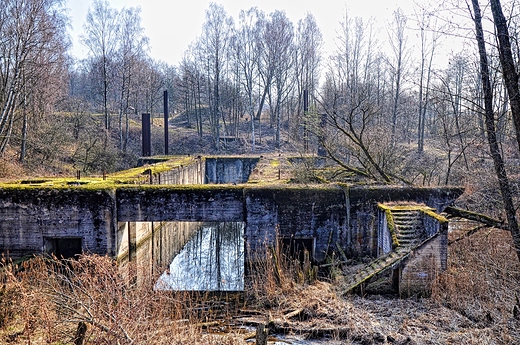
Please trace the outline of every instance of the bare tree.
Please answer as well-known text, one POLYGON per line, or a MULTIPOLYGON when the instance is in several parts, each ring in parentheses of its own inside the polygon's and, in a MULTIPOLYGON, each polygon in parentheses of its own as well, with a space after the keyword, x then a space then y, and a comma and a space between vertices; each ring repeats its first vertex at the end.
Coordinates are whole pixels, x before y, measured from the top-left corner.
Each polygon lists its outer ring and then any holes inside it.
POLYGON ((148 43, 148 39, 144 34, 144 30, 141 26, 140 8, 124 8, 121 12, 119 18, 119 24, 120 28, 119 37, 119 48, 117 52, 118 60, 119 108, 118 128, 119 136, 119 149, 126 150, 129 134, 129 116, 131 89, 138 87, 136 77, 135 79, 137 65, 136 61, 145 58, 148 43), (123 134, 123 116, 125 120, 124 137, 123 134))
POLYGON ((375 56, 374 52, 375 46, 371 25, 365 25, 361 18, 350 19, 346 12, 338 44, 338 50, 332 59, 328 70, 326 83, 321 99, 321 105, 326 113, 331 132, 326 135, 319 135, 330 157, 346 170, 363 176, 386 182, 391 182, 392 178, 387 168, 392 166, 389 152, 384 151, 391 146, 387 141, 389 137, 383 133, 388 130, 384 127, 378 126, 377 119, 379 112, 377 101, 376 78, 377 74, 373 67, 375 56), (356 165, 350 163, 350 156, 354 156, 356 165))
POLYGON ((294 50, 295 58, 294 66, 296 82, 295 95, 297 104, 297 108, 291 111, 297 114, 297 118, 292 121, 288 118, 289 124, 289 129, 292 123, 295 130, 293 134, 297 139, 299 136, 299 132, 303 121, 304 125, 303 132, 304 140, 308 140, 306 131, 305 118, 307 114, 302 115, 303 107, 303 96, 304 90, 308 90, 309 95, 309 101, 312 103, 313 98, 317 95, 319 80, 320 68, 322 60, 323 38, 314 16, 308 12, 305 18, 298 22, 295 38, 295 46, 294 50))
MULTIPOLYGON (((497 37, 499 54, 503 77, 507 90, 511 112, 516 133, 517 143, 520 151, 520 89, 518 84, 519 78, 516 65, 513 57, 507 21, 503 13, 501 5, 499 0, 490 0, 491 7, 497 37)), ((518 239, 518 248, 520 252, 520 239, 518 239)))
POLYGON ((223 73, 228 46, 232 32, 233 20, 227 14, 223 6, 211 3, 209 8, 206 12, 206 20, 203 26, 203 34, 200 39, 200 45, 206 60, 207 81, 209 90, 211 88, 210 107, 210 116, 212 133, 215 147, 217 151, 220 150, 220 118, 222 114, 220 113, 221 79, 223 73))
POLYGON ((181 76, 180 86, 182 90, 182 94, 184 111, 186 115, 189 123, 190 113, 194 113, 195 116, 197 133, 201 139, 203 135, 203 114, 202 95, 204 88, 203 72, 202 71, 195 61, 194 51, 188 50, 184 56, 179 67, 181 76))
POLYGON ((267 59, 271 62, 272 74, 272 83, 268 89, 268 94, 271 119, 271 126, 275 125, 275 144, 276 148, 280 148, 281 110, 289 92, 294 80, 290 74, 294 63, 292 51, 293 51, 293 44, 294 32, 292 24, 283 11, 275 11, 270 15, 270 19, 267 23, 264 37, 266 48, 266 53, 269 55, 267 59))
POLYGON ((110 70, 117 47, 118 29, 117 20, 118 12, 110 6, 107 0, 96 0, 88 12, 84 29, 84 34, 81 38, 82 43, 89 49, 92 58, 97 61, 96 65, 99 69, 101 81, 101 86, 102 104, 104 116, 104 126, 107 131, 110 127, 109 93, 112 81, 110 70))
POLYGON ((432 71, 432 65, 439 38, 439 32, 436 27, 436 19, 432 17, 430 13, 423 9, 420 14, 416 14, 417 22, 419 26, 421 43, 421 64, 419 72, 419 89, 418 124, 417 147, 418 152, 422 153, 424 149, 424 143, 426 116, 428 107, 430 86, 432 71), (428 39, 428 32, 431 36, 429 41, 428 39))
POLYGON ((435 73, 435 78, 438 83, 432 87, 431 104, 431 108, 436 120, 432 127, 431 132, 442 138, 443 148, 447 154, 447 166, 444 179, 444 184, 448 186, 453 168, 457 162, 461 161, 461 164, 468 173, 470 170, 470 165, 468 156, 466 151, 479 140, 477 123, 473 118, 473 113, 467 110, 472 108, 474 94, 472 88, 471 81, 469 77, 473 71, 471 69, 470 58, 462 53, 454 55, 450 60, 448 68, 441 72, 435 73))
POLYGON ((407 18, 401 8, 398 8, 393 14, 393 20, 389 29, 389 42, 393 53, 392 60, 389 62, 391 67, 394 81, 393 86, 394 90, 393 95, 392 122, 392 143, 395 143, 395 138, 400 98, 402 91, 402 83, 405 72, 405 68, 409 61, 409 52, 406 47, 407 43, 406 28, 407 18))
POLYGON ((478 0, 472 0, 476 39, 478 44, 480 61, 481 74, 484 96, 485 116, 486 132, 491 154, 494 164, 496 176, 497 176, 508 223, 508 227, 512 235, 518 258, 520 259, 520 231, 516 217, 516 210, 513 203, 512 191, 507 174, 496 136, 495 119, 493 109, 493 97, 490 80, 490 74, 482 24, 482 16, 478 0))
MULTIPOLYGON (((22 106, 24 122, 27 126, 28 104, 37 91, 34 87, 42 86, 43 77, 53 77, 50 71, 63 73, 63 67, 65 63, 66 39, 64 35, 66 23, 61 0, 29 0, 25 1, 7 0, 2 3, 0 10, 0 156, 4 153, 11 138, 17 110, 22 106)), ((25 139, 23 139, 21 160, 23 160, 25 151, 25 139)), ((50 97, 46 107, 52 106, 52 101, 50 97)), ((23 136, 27 135, 27 127, 25 127, 23 136)), ((48 78, 46 82, 51 82, 48 78)))
POLYGON ((252 152, 254 152, 256 143, 255 126, 255 109, 258 104, 258 92, 256 87, 259 82, 259 61, 261 54, 261 41, 265 27, 265 14, 257 8, 254 7, 246 11, 242 10, 239 15, 239 26, 236 30, 232 46, 234 59, 234 63, 238 66, 237 71, 240 76, 240 81, 245 92, 247 100, 251 126, 251 146, 252 152))

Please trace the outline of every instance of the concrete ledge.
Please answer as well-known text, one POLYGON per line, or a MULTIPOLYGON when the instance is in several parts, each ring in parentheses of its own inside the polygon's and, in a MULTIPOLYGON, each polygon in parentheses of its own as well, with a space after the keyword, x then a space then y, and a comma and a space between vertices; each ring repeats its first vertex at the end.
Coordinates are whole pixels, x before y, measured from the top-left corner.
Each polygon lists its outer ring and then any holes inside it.
POLYGON ((193 186, 165 185, 157 186, 128 187, 116 189, 117 205, 117 218, 118 222, 137 221, 204 221, 227 222, 244 221, 243 188, 231 186, 193 186))

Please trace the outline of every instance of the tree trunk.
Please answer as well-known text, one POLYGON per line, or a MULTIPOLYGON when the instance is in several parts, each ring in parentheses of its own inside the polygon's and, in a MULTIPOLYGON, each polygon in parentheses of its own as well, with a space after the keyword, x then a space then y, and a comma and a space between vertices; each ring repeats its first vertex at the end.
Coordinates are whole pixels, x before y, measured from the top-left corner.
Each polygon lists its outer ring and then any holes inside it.
POLYGON ((19 160, 23 163, 25 161, 27 138, 27 121, 28 121, 27 117, 27 113, 24 104, 23 117, 22 132, 22 136, 20 152, 20 156, 19 160))
POLYGON ((485 120, 486 132, 492 158, 494 163, 495 171, 497 176, 507 218, 508 222, 508 228, 512 235, 517 255, 520 261, 520 233, 513 203, 512 194, 504 163, 496 137, 495 122, 493 108, 493 96, 491 86, 489 70, 482 25, 482 18, 478 0, 472 0, 474 15, 474 19, 476 30, 476 37, 478 45, 480 61, 481 75, 484 96, 485 116, 485 120))
POLYGON ((513 58, 506 19, 501 8, 500 0, 491 0, 490 2, 497 36, 500 60, 503 72, 503 76, 507 90, 512 115, 516 133, 517 143, 520 151, 520 95, 518 81, 518 75, 515 66, 514 58, 513 58))

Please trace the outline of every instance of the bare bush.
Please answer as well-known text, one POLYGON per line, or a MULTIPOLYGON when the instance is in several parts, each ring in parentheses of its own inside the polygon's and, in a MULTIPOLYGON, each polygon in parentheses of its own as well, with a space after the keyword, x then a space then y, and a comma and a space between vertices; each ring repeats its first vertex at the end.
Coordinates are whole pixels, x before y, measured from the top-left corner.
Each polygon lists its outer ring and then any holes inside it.
POLYGON ((221 336, 204 334, 199 323, 206 317, 197 311, 201 301, 194 300, 192 295, 180 293, 157 292, 152 289, 154 279, 138 269, 140 275, 139 284, 134 284, 126 273, 111 258, 92 255, 84 255, 75 260, 62 260, 40 257, 34 258, 20 266, 15 266, 4 262, 1 278, 3 286, 0 292, 1 339, 14 343, 51 343, 55 341, 81 343, 79 337, 87 344, 184 344, 189 342, 196 344, 237 344, 237 340, 230 335, 221 336), (88 326, 83 334, 77 330, 83 325, 88 326))
MULTIPOLYGON (((520 279, 520 265, 516 259, 516 254, 510 233, 504 230, 490 229, 482 230, 474 235, 451 245, 449 249, 449 267, 447 271, 441 274, 433 289, 433 300, 459 313, 481 327, 490 327, 500 333, 502 338, 497 339, 498 343, 507 344, 518 343, 520 339, 518 331, 519 319, 514 315, 513 311, 518 303, 517 297, 520 296, 520 289, 518 283, 520 279)), ((461 235, 454 232, 452 236, 461 235)))

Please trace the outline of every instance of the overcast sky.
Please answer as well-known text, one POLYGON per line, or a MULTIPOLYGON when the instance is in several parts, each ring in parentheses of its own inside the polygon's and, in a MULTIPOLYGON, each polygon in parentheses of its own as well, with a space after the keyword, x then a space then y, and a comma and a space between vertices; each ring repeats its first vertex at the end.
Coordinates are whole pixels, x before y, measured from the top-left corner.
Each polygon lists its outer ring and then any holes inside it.
MULTIPOLYGON (((119 10, 125 7, 141 7, 142 24, 145 30, 145 34, 150 38, 151 50, 150 55, 156 60, 160 60, 176 66, 181 59, 184 52, 193 41, 200 35, 205 18, 205 12, 209 7, 211 1, 203 0, 172 1, 156 0, 109 0, 110 6, 119 10)), ((284 10, 289 18, 295 24, 309 12, 313 14, 322 32, 326 50, 329 51, 334 48, 334 39, 347 7, 351 16, 360 16, 367 19, 373 17, 381 27, 392 18, 393 11, 399 6, 408 14, 412 14, 412 8, 413 0, 366 0, 356 1, 330 0, 218 0, 213 2, 223 5, 227 13, 237 20, 240 9, 247 9, 256 6, 267 14, 277 9, 284 10)), ((94 0, 67 0, 67 5, 72 22, 71 37, 73 41, 73 55, 79 58, 86 57, 86 50, 77 39, 82 34, 87 12, 94 0)))

